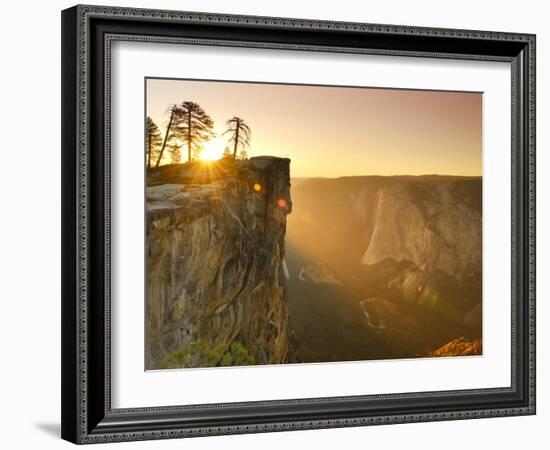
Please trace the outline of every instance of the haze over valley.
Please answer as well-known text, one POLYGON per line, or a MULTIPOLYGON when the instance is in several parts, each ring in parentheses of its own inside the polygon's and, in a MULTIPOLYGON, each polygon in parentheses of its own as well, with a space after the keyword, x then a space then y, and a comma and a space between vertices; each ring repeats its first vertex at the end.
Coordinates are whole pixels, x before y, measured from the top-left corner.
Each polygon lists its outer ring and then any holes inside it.
MULTIPOLYGON (((351 360, 426 356, 447 343, 462 337, 473 343, 481 338, 481 177, 421 176, 402 176, 386 177, 366 176, 358 177, 300 179, 292 183, 293 212, 288 217, 286 241, 286 261, 289 273, 288 286, 290 325, 295 331, 299 344, 298 355, 304 361, 351 360)), ((480 353, 480 343, 475 351, 480 353)))

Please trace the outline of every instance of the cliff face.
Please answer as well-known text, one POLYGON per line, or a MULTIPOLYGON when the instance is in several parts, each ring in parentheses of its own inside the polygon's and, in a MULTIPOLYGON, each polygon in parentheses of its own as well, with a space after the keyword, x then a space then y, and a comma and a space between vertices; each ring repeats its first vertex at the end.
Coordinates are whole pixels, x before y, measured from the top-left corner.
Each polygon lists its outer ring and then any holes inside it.
POLYGON ((285 249, 286 216, 291 212, 289 159, 260 157, 228 164, 207 165, 198 161, 193 165, 172 166, 150 175, 147 191, 147 369, 162 368, 177 353, 186 357, 184 366, 225 365, 231 363, 230 349, 245 353, 248 363, 285 363, 289 354, 289 329, 283 261, 285 249))
POLYGON ((367 248, 360 262, 365 265, 373 265, 389 260, 397 263, 408 262, 407 269, 390 281, 390 286, 398 288, 407 300, 416 299, 422 289, 427 287, 432 291, 439 291, 442 284, 451 282, 458 285, 463 284, 464 280, 479 276, 481 271, 482 233, 481 210, 475 207, 476 199, 481 199, 481 189, 468 192, 458 181, 415 185, 406 183, 397 183, 380 190, 372 210, 373 218, 373 227, 367 248))
POLYGON ((426 189, 422 186, 423 192, 416 186, 399 183, 380 190, 372 211, 374 224, 369 244, 361 260, 362 264, 368 265, 379 263, 387 258, 397 261, 411 261, 418 269, 432 272, 438 270, 449 276, 460 279, 480 269, 481 253, 481 213, 470 207, 467 200, 455 192, 455 185, 448 183, 439 183, 426 189), (416 198, 419 193, 422 198, 416 198))

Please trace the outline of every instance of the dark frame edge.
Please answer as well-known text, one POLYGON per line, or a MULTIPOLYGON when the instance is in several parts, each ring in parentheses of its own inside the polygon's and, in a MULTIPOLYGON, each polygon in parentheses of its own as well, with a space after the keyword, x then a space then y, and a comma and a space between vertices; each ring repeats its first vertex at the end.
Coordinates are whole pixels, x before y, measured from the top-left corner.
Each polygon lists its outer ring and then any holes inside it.
POLYGON ((536 163, 535 159, 536 147, 536 34, 526 35, 524 46, 514 59, 512 79, 516 98, 516 108, 512 112, 512 123, 515 127, 514 144, 517 150, 515 158, 516 165, 513 169, 512 178, 516 180, 515 209, 516 232, 515 239, 515 283, 516 296, 519 301, 515 312, 516 332, 516 359, 512 363, 516 376, 516 388, 523 415, 536 415, 536 338, 535 299, 536 277, 536 200, 535 196, 536 174, 536 163))
POLYGON ((523 348, 525 353, 524 357, 526 409, 528 415, 536 415, 537 406, 536 395, 536 277, 536 42, 537 38, 536 34, 529 34, 523 51, 524 67, 523 75, 524 79, 523 88, 525 100, 522 120, 523 120, 524 137, 520 147, 523 151, 526 161, 526 180, 522 192, 525 198, 525 211, 523 212, 526 223, 525 232, 523 238, 527 244, 523 258, 526 263, 526 275, 523 295, 525 312, 524 323, 528 328, 524 334, 525 342, 523 348))
POLYGON ((61 253, 61 372, 61 437, 73 443, 79 443, 78 422, 78 402, 77 398, 78 386, 78 348, 77 318, 78 314, 77 291, 77 190, 77 148, 78 144, 77 131, 77 36, 78 6, 61 11, 61 173, 61 240, 62 244, 61 253))

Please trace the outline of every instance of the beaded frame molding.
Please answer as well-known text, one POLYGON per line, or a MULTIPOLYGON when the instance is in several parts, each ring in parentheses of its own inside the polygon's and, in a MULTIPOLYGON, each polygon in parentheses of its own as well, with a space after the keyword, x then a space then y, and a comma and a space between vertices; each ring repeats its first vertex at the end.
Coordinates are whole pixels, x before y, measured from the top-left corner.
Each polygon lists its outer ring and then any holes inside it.
POLYGON ((535 414, 535 35, 525 34, 263 17, 77 5, 62 12, 62 437, 77 444, 338 427, 535 414), (117 40, 200 45, 235 46, 256 48, 440 58, 503 61, 511 63, 512 215, 512 297, 511 386, 499 388, 253 402, 126 409, 112 409, 111 403, 110 309, 110 81, 111 43, 117 40))

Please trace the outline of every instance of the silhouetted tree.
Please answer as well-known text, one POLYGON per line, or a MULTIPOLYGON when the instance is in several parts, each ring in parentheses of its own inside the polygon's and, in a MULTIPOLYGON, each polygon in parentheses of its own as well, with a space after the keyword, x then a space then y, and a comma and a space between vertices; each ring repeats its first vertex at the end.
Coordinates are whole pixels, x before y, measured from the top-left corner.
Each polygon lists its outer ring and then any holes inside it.
POLYGON ((177 111, 172 128, 172 132, 175 138, 179 139, 183 144, 187 146, 188 161, 192 161, 194 157, 199 158, 203 142, 208 140, 214 135, 212 130, 214 125, 213 121, 210 117, 197 103, 189 101, 184 101, 177 107, 177 111))
POLYGON ((230 159, 232 158, 232 154, 230 148, 227 146, 226 145, 222 154, 222 159, 230 159))
POLYGON ((240 160, 244 160, 248 159, 248 154, 245 148, 243 147, 239 153, 239 158, 240 160))
POLYGON ((171 141, 167 144, 167 148, 170 155, 170 159, 173 164, 176 164, 181 162, 181 144, 176 141, 171 141))
POLYGON ((152 159, 159 158, 160 151, 160 147, 162 143, 161 133, 158 127, 153 120, 149 117, 147 117, 146 122, 146 146, 147 168, 151 168, 152 159))
POLYGON ((168 109, 170 116, 165 133, 162 145, 159 154, 155 167, 159 166, 161 161, 172 131, 172 127, 174 123, 174 119, 178 116, 178 109, 179 109, 177 105, 171 105, 168 109))
POLYGON ((235 160, 237 156, 237 151, 240 146, 244 150, 245 148, 250 146, 251 131, 249 127, 242 118, 234 116, 226 122, 228 129, 222 134, 229 134, 230 136, 229 142, 233 142, 233 152, 232 156, 235 160))

